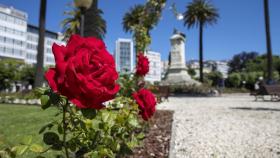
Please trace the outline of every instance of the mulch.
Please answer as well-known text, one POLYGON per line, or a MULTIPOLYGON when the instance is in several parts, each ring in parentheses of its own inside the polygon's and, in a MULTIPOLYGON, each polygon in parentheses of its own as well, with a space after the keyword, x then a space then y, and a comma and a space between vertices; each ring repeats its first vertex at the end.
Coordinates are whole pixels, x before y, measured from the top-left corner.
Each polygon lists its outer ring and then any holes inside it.
POLYGON ((171 135, 171 130, 173 119, 173 111, 159 110, 158 110, 150 121, 149 124, 149 130, 147 131, 145 139, 143 141, 143 146, 135 149, 134 154, 128 157, 129 158, 167 158, 169 154, 169 150, 171 135))

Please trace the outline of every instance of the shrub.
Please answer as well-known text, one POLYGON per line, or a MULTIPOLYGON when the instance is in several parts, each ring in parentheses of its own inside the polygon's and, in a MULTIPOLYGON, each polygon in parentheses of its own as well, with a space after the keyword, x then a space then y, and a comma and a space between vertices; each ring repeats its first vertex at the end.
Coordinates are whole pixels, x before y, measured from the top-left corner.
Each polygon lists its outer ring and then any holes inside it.
POLYGON ((240 86, 241 82, 241 77, 240 73, 231 73, 228 77, 228 79, 227 80, 229 85, 236 88, 240 86))

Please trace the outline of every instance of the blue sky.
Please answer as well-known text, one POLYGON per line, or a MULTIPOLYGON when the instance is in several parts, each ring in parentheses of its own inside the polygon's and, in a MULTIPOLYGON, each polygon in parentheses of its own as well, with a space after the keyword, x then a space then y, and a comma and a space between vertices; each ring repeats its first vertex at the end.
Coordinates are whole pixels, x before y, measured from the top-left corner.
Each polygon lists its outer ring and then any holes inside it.
MULTIPOLYGON (((207 27, 204 32, 204 54, 206 60, 213 59, 213 60, 230 59, 233 55, 241 52, 242 51, 256 51, 262 53, 266 52, 264 20, 263 13, 263 0, 212 0, 212 3, 218 8, 220 15, 217 25, 207 27)), ((166 0, 168 1, 166 9, 163 12, 163 17, 158 25, 152 32, 152 44, 150 45, 150 49, 161 53, 163 60, 166 60, 170 49, 170 44, 169 39, 175 27, 187 35, 186 51, 186 56, 187 60, 192 59, 198 59, 198 29, 194 28, 189 30, 183 26, 183 21, 177 21, 171 11, 168 9, 171 4, 175 2, 179 12, 183 12, 186 5, 192 0, 166 0)), ((104 18, 107 22, 107 32, 105 42, 110 52, 113 53, 116 39, 120 37, 123 38, 131 38, 131 34, 124 32, 122 28, 122 18, 124 14, 128 9, 136 4, 140 4, 145 2, 145 0, 99 0, 99 6, 104 12, 104 18)), ((47 13, 47 19, 46 28, 52 31, 61 31, 60 23, 66 16, 62 15, 64 11, 69 9, 66 4, 73 1, 69 0, 48 0, 47 13)), ((280 0, 270 0, 271 31, 273 54, 280 55, 280 0)), ((28 13, 29 17, 28 22, 34 25, 38 25, 39 0, 0 0, 0 4, 5 4, 24 11, 28 13)))

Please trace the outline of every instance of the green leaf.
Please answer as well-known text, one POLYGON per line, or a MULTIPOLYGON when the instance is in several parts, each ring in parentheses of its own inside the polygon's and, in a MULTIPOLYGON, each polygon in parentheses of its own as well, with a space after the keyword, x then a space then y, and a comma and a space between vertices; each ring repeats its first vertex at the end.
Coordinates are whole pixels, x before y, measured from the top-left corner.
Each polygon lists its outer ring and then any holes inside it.
POLYGON ((26 151, 28 148, 28 146, 26 145, 18 145, 20 146, 16 146, 15 148, 17 155, 23 155, 26 151))
POLYGON ((39 134, 43 133, 47 128, 50 129, 54 126, 53 123, 49 123, 45 125, 39 130, 39 134))
POLYGON ((51 106, 50 97, 47 95, 42 95, 40 98, 42 107, 41 105, 41 108, 45 110, 46 109, 50 107, 51 106))
POLYGON ((43 137, 43 140, 45 144, 50 145, 56 144, 59 143, 59 137, 56 133, 52 132, 46 132, 43 137))
POLYGON ((30 145, 32 142, 32 136, 24 136, 24 139, 23 137, 22 143, 26 145, 30 145))
POLYGON ((60 96, 59 95, 55 93, 51 93, 50 96, 50 100, 52 104, 57 105, 58 104, 60 100, 60 96))
POLYGON ((59 123, 58 128, 59 129, 57 129, 59 134, 63 134, 63 130, 64 131, 61 125, 59 123))
POLYGON ((63 143, 60 141, 56 142, 56 143, 52 145, 52 149, 55 150, 59 151, 62 150, 63 143))
POLYGON ((128 122, 130 125, 134 127, 138 127, 139 125, 137 118, 132 115, 129 115, 128 122))
POLYGON ((30 146, 30 150, 34 152, 39 153, 43 152, 43 147, 37 144, 33 144, 30 146))
POLYGON ((96 117, 97 113, 98 112, 94 109, 81 109, 81 111, 84 117, 88 119, 92 119, 96 117))
POLYGON ((145 138, 145 134, 142 132, 136 136, 138 140, 139 139, 141 140, 145 138))
POLYGON ((104 110, 102 113, 101 117, 102 119, 102 121, 107 122, 108 118, 110 117, 110 113, 109 112, 104 110))

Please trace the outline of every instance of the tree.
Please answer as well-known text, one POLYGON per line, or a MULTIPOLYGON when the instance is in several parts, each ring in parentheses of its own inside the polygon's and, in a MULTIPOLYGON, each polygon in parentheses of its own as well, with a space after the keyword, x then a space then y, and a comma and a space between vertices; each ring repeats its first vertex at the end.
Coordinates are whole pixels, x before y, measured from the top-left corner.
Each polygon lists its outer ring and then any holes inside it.
POLYGON ((240 86, 241 82, 241 77, 240 73, 232 73, 228 76, 227 80, 228 82, 231 86, 236 88, 240 86))
POLYGON ((9 89, 12 85, 12 84, 17 82, 20 78, 20 76, 21 68, 24 63, 24 62, 20 60, 10 59, 3 59, 1 60, 0 61, 0 90, 2 90, 9 89))
POLYGON ((200 81, 203 82, 203 28, 207 25, 211 25, 216 23, 219 16, 218 13, 217 9, 211 4, 208 1, 204 0, 194 0, 186 6, 186 10, 184 13, 184 23, 185 27, 187 24, 188 28, 190 28, 196 26, 200 27, 199 28, 199 56, 200 74, 200 81))
MULTIPOLYGON (((85 22, 84 35, 87 36, 92 36, 97 38, 102 39, 105 37, 106 31, 106 22, 102 17, 103 11, 99 9, 98 8, 98 2, 97 0, 93 0, 91 7, 87 10, 85 12, 85 22)), ((64 14, 69 16, 61 22, 61 24, 63 28, 64 36, 64 40, 68 40, 71 35, 80 33, 80 27, 81 11, 80 9, 75 7, 71 4, 68 5, 71 7, 71 10, 64 13, 64 14)))
POLYGON ((229 73, 236 72, 240 72, 244 70, 247 66, 245 65, 251 60, 255 60, 257 58, 258 54, 257 52, 241 52, 241 53, 234 55, 232 59, 229 62, 229 73))
POLYGON ((43 72, 44 66, 44 45, 45 31, 46 13, 46 8, 47 0, 41 0, 40 7, 39 25, 39 32, 38 47, 37 60, 36 69, 35 80, 34 87, 38 87, 42 86, 44 79, 44 70, 43 72))
POLYGON ((162 10, 164 8, 166 0, 150 0, 144 5, 137 5, 133 7, 126 13, 125 14, 123 18, 123 23, 122 21, 124 31, 127 32, 133 33, 133 37, 136 45, 135 46, 136 52, 144 52, 149 44, 151 43, 150 31, 156 26, 160 19, 162 10))
POLYGON ((93 0, 91 7, 87 10, 86 9, 85 16, 85 23, 84 34, 86 37, 91 36, 101 39, 102 39, 105 37, 106 31, 106 22, 102 17, 103 11, 99 9, 98 8, 98 0, 93 0))
POLYGON ((64 40, 67 41, 69 39, 72 34, 78 34, 80 29, 80 23, 81 13, 80 9, 73 7, 71 8, 73 9, 67 12, 64 12, 64 14, 69 16, 69 17, 65 19, 61 22, 62 28, 63 26, 64 40))
POLYGON ((265 22, 266 38, 267 54, 267 80, 270 81, 272 80, 272 74, 273 76, 272 71, 273 71, 272 68, 273 61, 272 60, 272 50, 271 45, 270 28, 270 22, 269 18, 270 20, 269 13, 269 2, 268 0, 264 0, 264 10, 265 22))

